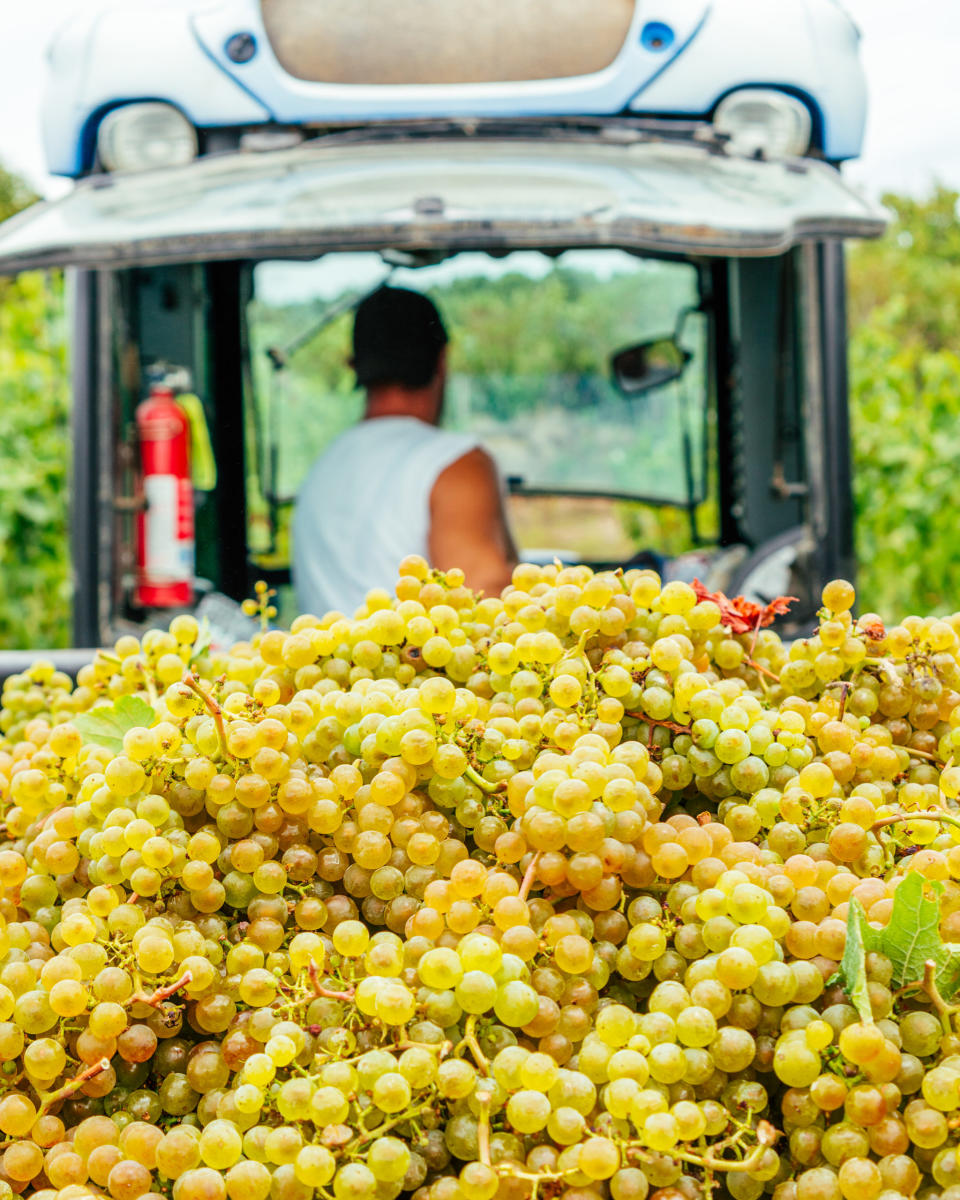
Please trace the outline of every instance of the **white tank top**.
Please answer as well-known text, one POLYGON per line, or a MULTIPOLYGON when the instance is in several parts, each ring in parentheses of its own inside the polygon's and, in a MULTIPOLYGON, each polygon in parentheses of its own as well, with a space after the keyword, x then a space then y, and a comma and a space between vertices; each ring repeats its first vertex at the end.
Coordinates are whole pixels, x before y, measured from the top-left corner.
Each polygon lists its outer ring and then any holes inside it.
POLYGON ((436 480, 447 467, 479 444, 473 437, 442 430, 409 416, 366 419, 337 438, 313 465, 298 496, 293 523, 293 579, 300 611, 320 615, 335 609, 351 615, 372 587, 392 589, 400 560, 412 553, 428 558, 431 493, 436 480))

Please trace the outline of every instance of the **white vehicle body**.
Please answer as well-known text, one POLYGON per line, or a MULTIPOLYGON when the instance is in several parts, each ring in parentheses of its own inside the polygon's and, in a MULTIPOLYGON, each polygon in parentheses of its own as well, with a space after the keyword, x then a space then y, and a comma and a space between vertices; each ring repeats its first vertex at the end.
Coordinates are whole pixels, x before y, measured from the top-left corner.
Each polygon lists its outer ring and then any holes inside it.
POLYGON ((43 122, 50 171, 76 177, 94 168, 97 128, 106 113, 133 102, 162 101, 177 107, 201 134, 443 117, 640 116, 675 121, 709 119, 725 96, 742 88, 774 89, 796 97, 810 110, 814 151, 834 163, 858 155, 866 113, 865 83, 858 57, 858 30, 834 0, 674 0, 603 0, 603 6, 567 0, 524 0, 526 26, 518 26, 516 44, 503 44, 503 13, 515 13, 508 0, 412 0, 388 5, 385 0, 270 0, 171 0, 160 6, 150 0, 106 0, 79 13, 53 40, 43 122), (431 75, 443 55, 432 51, 459 39, 450 64, 431 75), (591 25, 601 8, 611 19, 590 45, 591 25), (411 29, 411 12, 425 18, 411 29), (574 74, 584 62, 597 68, 574 74))

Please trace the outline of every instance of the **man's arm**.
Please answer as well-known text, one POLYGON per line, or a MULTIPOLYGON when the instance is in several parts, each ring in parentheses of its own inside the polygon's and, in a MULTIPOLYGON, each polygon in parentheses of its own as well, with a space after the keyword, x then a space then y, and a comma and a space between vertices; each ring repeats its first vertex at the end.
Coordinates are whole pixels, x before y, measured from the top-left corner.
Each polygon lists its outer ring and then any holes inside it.
POLYGON ((442 571, 458 566, 465 572, 467 586, 496 596, 509 582, 517 557, 506 520, 497 471, 491 458, 482 448, 476 448, 455 461, 438 476, 431 493, 429 551, 432 565, 442 571))

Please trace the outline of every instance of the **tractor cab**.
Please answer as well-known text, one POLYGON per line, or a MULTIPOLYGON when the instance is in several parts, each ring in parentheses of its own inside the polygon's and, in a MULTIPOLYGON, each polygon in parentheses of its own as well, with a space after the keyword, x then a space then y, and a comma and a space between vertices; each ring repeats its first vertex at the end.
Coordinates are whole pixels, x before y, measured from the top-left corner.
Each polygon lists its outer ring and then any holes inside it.
POLYGON ((74 643, 90 647, 183 610, 202 611, 225 637, 242 635, 237 605, 261 578, 279 588, 282 616, 297 611, 290 584, 290 525, 298 489, 315 457, 362 413, 347 358, 353 309, 384 282, 429 293, 452 334, 446 423, 483 441, 509 484, 509 513, 522 558, 609 566, 654 562, 665 574, 766 601, 788 590, 811 615, 824 580, 853 572, 842 243, 881 232, 885 217, 845 183, 838 163, 858 153, 865 108, 855 29, 834 0, 785 0, 772 31, 760 0, 600 0, 588 10, 565 0, 532 0, 520 18, 510 3, 255 0, 157 7, 123 1, 85 10, 54 40, 45 136, 52 168, 77 180, 66 198, 38 205, 0 227, 0 271, 63 267, 69 271, 72 318, 74 643))

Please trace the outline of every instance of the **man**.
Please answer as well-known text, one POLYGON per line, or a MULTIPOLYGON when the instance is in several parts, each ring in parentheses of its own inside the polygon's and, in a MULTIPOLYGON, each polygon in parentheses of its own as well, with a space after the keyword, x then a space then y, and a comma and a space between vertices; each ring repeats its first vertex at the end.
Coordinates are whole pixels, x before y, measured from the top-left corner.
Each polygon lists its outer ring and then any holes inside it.
POLYGON ((314 464, 299 494, 293 525, 293 575, 300 609, 320 615, 333 609, 352 613, 372 587, 390 587, 402 557, 419 553, 438 569, 463 568, 468 586, 493 595, 509 582, 517 557, 506 521, 499 477, 492 459, 473 437, 439 429, 445 394, 447 334, 439 314, 429 298, 405 289, 382 287, 357 307, 354 326, 352 367, 367 395, 364 419, 335 440, 314 464))

